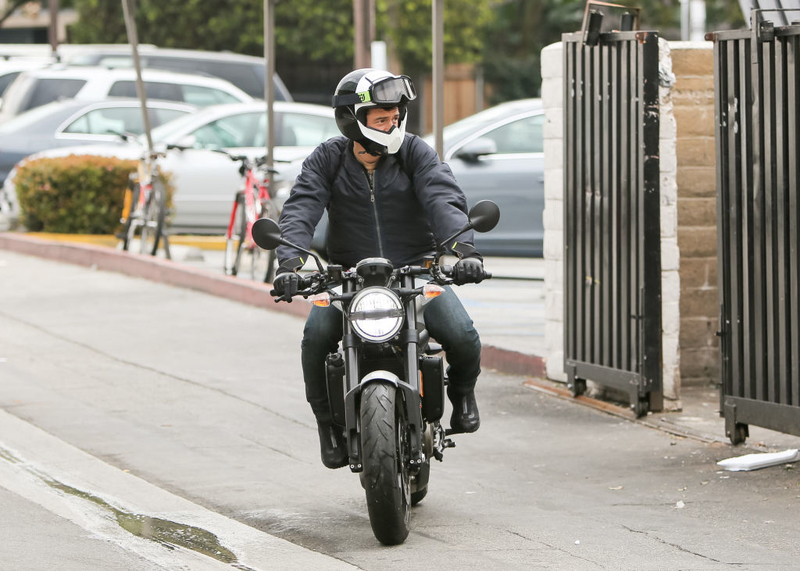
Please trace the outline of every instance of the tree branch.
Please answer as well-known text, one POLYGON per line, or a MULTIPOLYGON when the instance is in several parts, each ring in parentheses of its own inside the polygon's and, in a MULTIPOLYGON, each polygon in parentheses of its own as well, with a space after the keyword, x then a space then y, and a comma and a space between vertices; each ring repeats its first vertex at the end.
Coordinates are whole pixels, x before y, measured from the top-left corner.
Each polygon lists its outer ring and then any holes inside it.
POLYGON ((29 2, 31 0, 12 0, 4 13, 0 17, 0 27, 2 27, 3 23, 11 16, 16 9, 29 2))

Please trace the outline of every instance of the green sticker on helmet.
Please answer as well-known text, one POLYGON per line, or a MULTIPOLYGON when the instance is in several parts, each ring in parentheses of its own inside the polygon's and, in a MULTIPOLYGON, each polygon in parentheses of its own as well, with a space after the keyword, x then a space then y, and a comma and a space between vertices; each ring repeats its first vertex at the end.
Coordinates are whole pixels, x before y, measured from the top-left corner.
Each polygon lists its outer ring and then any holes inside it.
POLYGON ((371 95, 369 91, 364 91, 366 92, 361 92, 357 94, 359 97, 361 101, 361 103, 363 103, 371 101, 371 95))

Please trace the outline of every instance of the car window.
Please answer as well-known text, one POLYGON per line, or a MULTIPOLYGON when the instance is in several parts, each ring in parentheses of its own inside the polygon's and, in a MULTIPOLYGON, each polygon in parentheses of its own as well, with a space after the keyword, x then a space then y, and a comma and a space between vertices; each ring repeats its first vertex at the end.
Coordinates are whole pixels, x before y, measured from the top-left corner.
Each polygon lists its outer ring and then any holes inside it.
POLYGON ((107 108, 91 110, 75 120, 63 130, 67 133, 86 134, 101 134, 126 133, 142 134, 144 130, 141 109, 134 107, 124 108, 107 108))
POLYGON ((259 130, 259 113, 246 113, 223 118, 208 124, 196 130, 192 134, 195 138, 195 145, 203 148, 226 147, 248 147, 259 146, 256 142, 256 134, 264 130, 262 126, 259 130))
POLYGON ((182 100, 186 102, 200 107, 204 106, 227 103, 235 103, 240 100, 228 93, 218 89, 208 87, 192 85, 181 85, 182 95, 182 100))
POLYGON ((10 72, 0 77, 0 96, 3 94, 10 83, 18 76, 20 72, 10 72))
POLYGON ((189 114, 189 112, 187 111, 175 109, 149 109, 152 126, 159 126, 174 120, 182 116, 189 114))
POLYGON ((493 140, 497 147, 497 154, 543 153, 543 130, 544 115, 536 115, 508 123, 481 136, 493 140))
POLYGON ((282 121, 276 137, 276 144, 286 146, 316 146, 330 138, 339 134, 334 118, 307 114, 293 113, 283 113, 282 121))
POLYGON ((225 79, 255 98, 264 98, 264 77, 257 75, 256 69, 263 67, 255 64, 237 62, 215 61, 192 58, 168 57, 149 54, 146 58, 146 66, 152 68, 169 70, 187 73, 201 73, 225 79))
MULTIPOLYGON (((175 84, 152 82, 144 82, 146 92, 148 98, 165 100, 170 101, 183 101, 182 94, 180 88, 175 84)), ((116 81, 112 85, 108 95, 114 97, 137 97, 135 81, 126 80, 124 81, 116 81)))
POLYGON ((86 80, 76 79, 51 79, 43 78, 36 81, 30 97, 25 105, 23 109, 31 109, 60 99, 71 98, 75 96, 86 83, 86 80))

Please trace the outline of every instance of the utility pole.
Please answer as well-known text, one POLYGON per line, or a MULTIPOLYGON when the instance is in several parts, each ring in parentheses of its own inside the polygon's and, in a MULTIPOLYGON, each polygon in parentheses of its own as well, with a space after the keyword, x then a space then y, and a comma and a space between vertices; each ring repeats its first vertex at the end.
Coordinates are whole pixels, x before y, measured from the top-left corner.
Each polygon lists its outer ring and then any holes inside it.
POLYGON ((440 158, 443 159, 443 139, 444 107, 444 53, 443 42, 444 20, 444 0, 433 0, 432 9, 432 73, 433 100, 432 105, 433 128, 435 136, 435 149, 440 158))
POLYGON ((374 0, 354 0, 353 6, 354 14, 354 68, 358 69, 371 67, 371 45, 375 35, 375 4, 374 0))
POLYGON ((274 164, 275 128, 273 119, 274 117, 274 90, 273 79, 275 71, 275 49, 274 26, 274 8, 275 0, 264 0, 264 56, 266 68, 265 82, 266 117, 267 131, 266 144, 267 168, 273 168, 274 164))
POLYGON ((135 21, 135 11, 134 0, 122 0, 123 12, 128 39, 132 49, 133 61, 136 72, 136 91, 141 103, 141 107, 143 118, 143 122, 148 148, 149 155, 152 156, 153 152, 153 144, 151 134, 151 127, 146 104, 146 92, 142 78, 141 71, 141 65, 138 50, 138 36, 135 21))
POLYGON ((59 6, 59 0, 49 0, 49 14, 50 18, 48 30, 48 37, 52 52, 53 57, 58 60, 57 54, 58 40, 58 29, 57 25, 59 6))

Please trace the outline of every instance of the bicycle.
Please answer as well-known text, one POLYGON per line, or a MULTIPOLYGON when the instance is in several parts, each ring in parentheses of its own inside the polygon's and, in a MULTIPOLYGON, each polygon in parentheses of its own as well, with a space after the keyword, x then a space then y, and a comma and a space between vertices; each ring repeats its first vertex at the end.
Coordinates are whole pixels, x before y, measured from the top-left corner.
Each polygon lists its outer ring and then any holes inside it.
POLYGON ((268 218, 278 221, 280 210, 270 191, 270 176, 278 171, 265 168, 266 157, 261 157, 255 160, 243 155, 234 155, 222 149, 214 149, 215 152, 220 152, 241 163, 239 171, 244 178, 243 187, 235 194, 226 235, 226 244, 224 262, 225 275, 236 276, 241 272, 243 254, 249 255, 251 259, 250 267, 251 279, 259 279, 262 272, 264 282, 273 282, 277 260, 275 250, 266 252, 257 247, 252 237, 252 228, 257 219, 268 218))
POLYGON ((144 155, 138 164, 137 173, 131 173, 125 195, 121 220, 123 227, 120 236, 122 240, 121 249, 129 252, 138 234, 140 254, 155 256, 162 238, 164 240, 165 252, 169 259, 168 243, 164 230, 166 219, 166 190, 158 164, 158 158, 165 156, 165 153, 153 151, 144 155))

